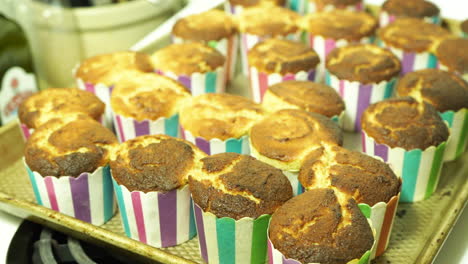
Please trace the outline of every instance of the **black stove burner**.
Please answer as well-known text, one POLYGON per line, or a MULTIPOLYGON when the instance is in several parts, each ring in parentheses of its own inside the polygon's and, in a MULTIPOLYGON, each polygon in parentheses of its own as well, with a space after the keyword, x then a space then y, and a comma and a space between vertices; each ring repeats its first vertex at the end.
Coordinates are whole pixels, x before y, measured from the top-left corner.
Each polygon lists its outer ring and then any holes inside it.
POLYGON ((24 221, 17 230, 12 240, 7 253, 7 264, 65 264, 73 264, 116 263, 114 264, 129 263, 144 263, 112 250, 89 244, 75 239, 58 232, 49 229, 29 221, 24 221))

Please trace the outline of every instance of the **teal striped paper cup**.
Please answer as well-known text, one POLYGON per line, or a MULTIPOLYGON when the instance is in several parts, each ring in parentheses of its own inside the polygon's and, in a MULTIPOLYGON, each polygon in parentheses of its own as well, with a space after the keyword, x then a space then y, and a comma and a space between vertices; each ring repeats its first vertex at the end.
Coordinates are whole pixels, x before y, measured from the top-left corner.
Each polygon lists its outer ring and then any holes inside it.
POLYGON ((429 198, 436 190, 443 164, 444 155, 446 147, 446 141, 436 146, 432 146, 424 150, 419 149, 407 150, 400 148, 392 148, 386 145, 377 143, 374 139, 362 131, 362 142, 363 152, 372 156, 377 156, 381 158, 390 165, 393 170, 398 177, 402 178, 402 189, 400 199, 401 202, 417 202, 429 198))
MULTIPOLYGON (((379 21, 380 27, 382 27, 386 26, 391 23, 395 21, 398 17, 394 15, 384 11, 381 11, 379 14, 379 21)), ((440 16, 438 15, 435 16, 425 17, 424 16, 423 20, 428 23, 439 25, 441 24, 442 20, 440 16)))
POLYGON ((255 219, 246 217, 239 220, 227 217, 219 218, 209 212, 205 212, 194 202, 194 209, 199 242, 200 254, 205 262, 211 264, 223 263, 242 264, 265 264, 267 255, 267 231, 271 215, 262 215, 255 219))
POLYGON ((456 159, 462 155, 465 151, 467 145, 468 139, 468 108, 464 108, 458 111, 447 111, 440 114, 443 120, 446 121, 450 130, 450 135, 447 144, 444 157, 444 161, 451 161, 456 159))
POLYGON ((174 137, 178 137, 179 125, 179 116, 180 115, 176 114, 168 118, 161 117, 156 120, 145 120, 139 121, 131 117, 127 117, 114 113, 113 119, 116 132, 118 138, 121 143, 127 140, 132 139, 139 136, 146 135, 151 135, 162 134, 174 137))

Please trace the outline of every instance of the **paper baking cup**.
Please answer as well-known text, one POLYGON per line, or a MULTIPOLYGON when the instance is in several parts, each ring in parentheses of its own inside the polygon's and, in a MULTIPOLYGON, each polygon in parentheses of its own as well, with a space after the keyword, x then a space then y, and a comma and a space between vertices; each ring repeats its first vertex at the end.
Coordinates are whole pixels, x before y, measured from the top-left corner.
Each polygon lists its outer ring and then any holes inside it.
MULTIPOLYGON (((238 43, 238 38, 235 34, 228 38, 224 38, 220 40, 211 40, 205 43, 209 46, 219 51, 226 59, 224 67, 225 67, 225 80, 228 81, 232 79, 234 75, 237 57, 238 43)), ((179 43, 190 42, 190 40, 185 40, 179 37, 172 36, 172 43, 179 43)))
POLYGON ((188 185, 182 187, 165 193, 156 191, 146 193, 138 191, 129 191, 125 186, 117 184, 116 180, 112 179, 116 195, 123 226, 126 236, 141 242, 158 248, 174 246, 185 242, 196 236, 196 230, 192 206, 192 202, 188 185))
POLYGON ((219 218, 209 212, 204 212, 198 205, 194 203, 194 209, 199 242, 200 254, 205 262, 211 264, 223 263, 242 264, 262 264, 266 262, 267 250, 267 231, 269 222, 271 215, 263 215, 255 219, 246 217, 239 220, 227 217, 219 218))
POLYGON ((250 86, 252 97, 255 102, 260 103, 263 99, 265 93, 269 86, 285 81, 293 80, 302 81, 314 81, 316 74, 315 68, 307 72, 301 71, 295 74, 287 73, 289 74, 283 75, 276 73, 270 74, 258 71, 258 69, 254 67, 250 67, 249 77, 250 81, 250 86))
POLYGON ((225 140, 216 139, 207 140, 201 137, 194 137, 192 133, 184 129, 180 125, 180 134, 182 138, 194 144, 208 155, 212 155, 220 153, 232 152, 241 154, 250 155, 249 139, 248 134, 238 139, 232 138, 225 140))
POLYGON ((226 13, 229 13, 234 15, 238 15, 243 11, 243 7, 239 5, 231 5, 229 1, 225 1, 224 5, 224 9, 226 13))
POLYGON ((415 53, 417 52, 407 52, 401 49, 389 46, 383 41, 380 38, 377 43, 380 46, 388 48, 391 51, 400 59, 402 65, 401 76, 405 75, 407 73, 423 69, 427 69, 438 68, 438 61, 435 55, 431 53, 427 52, 415 53))
POLYGON ((447 122, 450 130, 450 135, 447 144, 444 156, 444 161, 451 161, 456 159, 462 155, 465 151, 467 145, 468 139, 468 109, 464 108, 456 112, 452 111, 447 111, 440 114, 443 120, 447 122))
POLYGON ((331 116, 331 120, 337 124, 340 128, 344 128, 344 122, 346 111, 346 109, 339 114, 341 115, 336 115, 332 117, 331 116))
MULTIPOLYGON (((390 15, 388 12, 382 11, 379 14, 379 21, 380 27, 382 27, 386 26, 391 23, 395 21, 398 18, 394 15, 390 15)), ((423 20, 428 23, 439 25, 441 24, 441 20, 440 16, 434 16, 430 17, 424 17, 423 20)))
POLYGON ((101 225, 108 221, 115 214, 115 204, 113 194, 112 183, 109 168, 108 166, 98 168, 92 173, 82 173, 77 177, 63 176, 58 178, 54 176, 49 176, 43 177, 37 172, 31 170, 25 162, 25 164, 37 203, 40 205, 89 223, 96 225, 101 225))
POLYGON ((177 75, 171 72, 164 72, 158 69, 157 68, 156 73, 173 79, 179 82, 185 86, 190 91, 193 96, 195 96, 207 93, 224 93, 226 84, 225 81, 225 72, 224 67, 218 67, 215 71, 204 73, 194 73, 189 76, 185 75, 177 75))
POLYGON ((127 140, 132 139, 139 136, 146 135, 151 135, 162 134, 174 137, 178 137, 179 123, 179 118, 178 113, 168 118, 162 117, 156 120, 146 120, 140 121, 133 119, 135 118, 127 117, 118 114, 114 114, 114 126, 117 132, 117 136, 120 142, 123 142, 127 140))
POLYGON ((446 146, 446 141, 437 146, 432 146, 424 150, 418 149, 414 149, 408 151, 402 148, 392 148, 386 145, 377 143, 362 130, 362 140, 363 152, 369 155, 381 157, 387 163, 388 163, 397 176, 402 178, 402 189, 400 199, 401 202, 414 202, 423 200, 428 198, 433 194, 436 189, 443 163, 443 159, 446 146))
POLYGON ((103 84, 99 83, 100 84, 93 84, 86 82, 84 82, 81 78, 77 78, 79 79, 76 79, 77 86, 78 88, 92 93, 96 95, 101 101, 105 103, 105 113, 104 111, 105 118, 102 119, 101 123, 106 127, 110 129, 113 129, 112 124, 113 126, 112 115, 112 111, 110 103, 110 99, 112 91, 114 86, 107 86, 103 84))
POLYGON ((398 195, 394 196, 390 199, 388 203, 380 202, 371 207, 367 204, 362 203, 358 205, 362 213, 371 221, 372 225, 376 232, 375 237, 375 245, 372 250, 370 256, 371 260, 383 254, 385 251, 388 245, 392 229, 400 195, 400 192, 398 195))
POLYGON ((18 118, 18 123, 24 142, 26 142, 27 141, 34 131, 34 129, 29 129, 25 124, 20 122, 18 118))
POLYGON ((369 105, 391 97, 393 93, 396 80, 396 77, 389 81, 384 81, 374 84, 362 84, 358 82, 353 82, 345 80, 341 80, 337 77, 327 71, 326 74, 326 84, 330 86, 336 90, 344 101, 346 106, 345 114, 343 122, 343 129, 347 131, 356 132, 361 130, 361 117, 363 112, 369 105))
POLYGON ((364 10, 364 6, 362 2, 354 5, 349 5, 342 7, 338 7, 329 4, 324 6, 317 5, 313 1, 307 0, 288 0, 287 3, 287 7, 292 10, 304 15, 305 14, 318 12, 325 11, 330 11, 336 9, 345 9, 351 11, 360 11, 364 10))
POLYGON ((293 196, 296 196, 303 193, 304 192, 304 188, 301 184, 298 179, 298 171, 288 171, 282 170, 283 174, 287 177, 291 184, 293 192, 293 196))

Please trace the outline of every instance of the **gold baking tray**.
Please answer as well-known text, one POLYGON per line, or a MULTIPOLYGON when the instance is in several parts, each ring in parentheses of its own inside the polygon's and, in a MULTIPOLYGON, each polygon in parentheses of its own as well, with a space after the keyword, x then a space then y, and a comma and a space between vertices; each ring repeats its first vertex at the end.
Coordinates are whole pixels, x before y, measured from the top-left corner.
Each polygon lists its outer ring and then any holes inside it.
MULTIPOLYGON (((144 261, 179 264, 188 263, 203 263, 199 254, 197 238, 178 246, 164 249, 157 249, 126 237, 122 228, 119 214, 115 215, 109 222, 101 226, 95 226, 38 205, 35 202, 31 186, 22 162, 24 144, 17 123, 12 123, 0 129, 0 152, 2 156, 0 160, 0 209, 12 214, 44 225, 63 232, 82 240, 112 248, 116 248, 144 261)), ((445 164, 443 170, 439 186, 435 194, 428 200, 412 204, 399 204, 393 231, 387 252, 376 260, 375 263, 431 263, 449 232, 463 209, 468 197, 468 152, 457 161, 445 164)), ((359 147, 359 134, 347 134, 345 138, 345 146, 355 149, 359 147)))

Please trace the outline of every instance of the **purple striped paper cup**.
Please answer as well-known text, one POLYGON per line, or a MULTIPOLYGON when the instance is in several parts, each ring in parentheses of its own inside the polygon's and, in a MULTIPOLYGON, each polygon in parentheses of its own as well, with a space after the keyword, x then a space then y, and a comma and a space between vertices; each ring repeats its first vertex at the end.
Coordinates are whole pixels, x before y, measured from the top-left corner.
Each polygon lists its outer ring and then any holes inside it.
POLYGON ((380 46, 387 48, 395 54, 400 60, 402 65, 401 76, 411 72, 423 69, 427 69, 438 68, 438 63, 439 64, 438 60, 435 55, 429 52, 422 52, 420 53, 404 51, 404 50, 387 45, 383 40, 379 39, 377 43, 380 46))
MULTIPOLYGON (((393 23, 397 18, 397 16, 395 15, 389 14, 388 12, 382 11, 379 14, 379 21, 380 27, 384 27, 391 23, 393 23)), ((440 25, 442 21, 440 17, 441 16, 433 16, 429 17, 425 17, 422 19, 428 23, 437 24, 435 25, 440 25)))
POLYGON ((179 125, 179 118, 178 113, 168 118, 161 117, 156 120, 145 120, 139 121, 135 119, 130 117, 126 117, 115 113, 113 119, 116 132, 119 141, 122 142, 138 137, 138 136, 162 134, 174 137, 178 137, 179 125))
POLYGON ((193 238, 196 234, 196 230, 192 202, 188 185, 179 188, 168 192, 159 192, 155 191, 146 193, 138 191, 129 191, 125 186, 117 184, 116 180, 112 180, 114 187, 124 230, 127 237, 155 247, 161 248, 174 246, 185 242, 193 238))
POLYGON ((106 127, 112 130, 113 129, 112 124, 113 124, 112 119, 112 111, 110 101, 111 94, 114 86, 108 86, 101 83, 95 84, 83 81, 81 78, 77 78, 76 83, 78 88, 92 93, 96 95, 106 105, 104 114, 105 118, 101 119, 101 123, 106 127))
POLYGON ((100 167, 91 173, 81 173, 78 177, 64 176, 59 177, 51 176, 43 176, 29 168, 24 161, 37 203, 40 205, 89 223, 96 225, 101 225, 111 219, 115 212, 115 203, 113 194, 112 183, 109 170, 109 166, 100 167))

